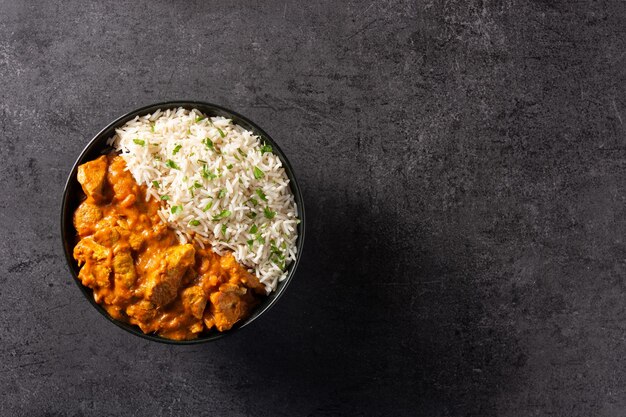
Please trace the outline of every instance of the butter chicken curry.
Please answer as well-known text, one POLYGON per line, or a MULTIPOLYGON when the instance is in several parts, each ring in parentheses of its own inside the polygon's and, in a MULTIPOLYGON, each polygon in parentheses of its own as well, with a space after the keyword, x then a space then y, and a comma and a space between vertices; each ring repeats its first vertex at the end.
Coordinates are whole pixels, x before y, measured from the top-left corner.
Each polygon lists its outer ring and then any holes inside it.
POLYGON ((175 234, 158 216, 159 202, 152 198, 146 200, 146 188, 136 183, 130 172, 125 170, 125 161, 117 154, 108 154, 78 167, 78 178, 86 197, 74 213, 74 225, 79 237, 72 254, 80 267, 79 278, 85 286, 91 288, 96 302, 102 305, 113 318, 139 326, 144 333, 155 333, 165 338, 177 340, 194 339, 201 333, 216 328, 219 332, 228 330, 237 322, 246 318, 266 293, 265 288, 253 274, 236 262, 232 254, 220 256, 209 249, 190 244, 180 244, 175 234))

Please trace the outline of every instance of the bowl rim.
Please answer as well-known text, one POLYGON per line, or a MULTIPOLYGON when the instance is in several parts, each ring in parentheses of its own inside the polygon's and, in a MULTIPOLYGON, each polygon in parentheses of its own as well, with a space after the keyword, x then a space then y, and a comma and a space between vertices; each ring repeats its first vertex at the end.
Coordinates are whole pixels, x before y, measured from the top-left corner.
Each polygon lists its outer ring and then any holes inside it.
POLYGON ((298 184, 294 170, 287 157, 275 140, 254 122, 248 118, 228 108, 208 102, 192 100, 173 100, 146 105, 128 112, 118 117, 101 129, 87 144, 80 153, 72 166, 64 186, 60 213, 61 221, 61 242, 67 264, 74 281, 83 294, 99 313, 120 328, 134 335, 151 341, 173 345, 193 345, 214 341, 232 334, 246 327, 255 321, 277 303, 284 293, 294 276, 301 259, 305 235, 305 208, 301 189, 298 184), (297 212, 300 222, 298 226, 298 237, 296 243, 297 253, 296 258, 288 268, 288 273, 286 278, 278 283, 276 290, 267 296, 272 298, 266 304, 262 304, 254 310, 252 315, 242 322, 238 323, 226 332, 213 331, 210 335, 190 340, 173 340, 164 338, 155 334, 147 334, 142 332, 138 326, 116 320, 108 314, 104 308, 94 300, 93 291, 82 284, 77 275, 77 266, 70 250, 75 246, 67 240, 74 237, 67 232, 74 229, 72 222, 66 223, 70 196, 68 196, 69 190, 76 178, 78 166, 87 161, 82 161, 87 154, 98 146, 100 141, 109 139, 112 135, 106 133, 120 126, 137 116, 148 114, 160 109, 165 110, 179 107, 190 109, 195 108, 204 113, 209 113, 197 107, 202 107, 223 112, 235 120, 242 121, 252 128, 254 134, 271 144, 274 154, 278 156, 288 177, 291 190, 297 205, 297 212))

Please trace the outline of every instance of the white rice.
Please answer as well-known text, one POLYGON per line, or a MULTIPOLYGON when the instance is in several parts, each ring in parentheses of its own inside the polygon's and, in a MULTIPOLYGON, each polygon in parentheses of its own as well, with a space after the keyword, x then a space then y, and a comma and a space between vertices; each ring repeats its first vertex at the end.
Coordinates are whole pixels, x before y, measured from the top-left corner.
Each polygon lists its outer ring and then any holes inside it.
POLYGON ((287 176, 278 157, 268 150, 255 135, 223 117, 208 117, 198 111, 179 108, 160 111, 133 119, 117 130, 108 143, 120 152, 136 181, 148 187, 148 197, 164 200, 159 215, 176 233, 181 243, 188 243, 193 239, 203 247, 207 242, 219 255, 231 250, 238 262, 248 267, 266 287, 268 293, 276 289, 277 283, 286 278, 286 267, 296 258, 297 209, 287 176))

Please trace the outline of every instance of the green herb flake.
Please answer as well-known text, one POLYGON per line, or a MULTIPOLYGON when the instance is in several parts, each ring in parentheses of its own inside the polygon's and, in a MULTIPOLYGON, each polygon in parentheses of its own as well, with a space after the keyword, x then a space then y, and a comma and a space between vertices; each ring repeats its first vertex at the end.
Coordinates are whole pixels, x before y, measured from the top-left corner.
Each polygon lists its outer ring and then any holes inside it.
POLYGON ((179 152, 182 147, 182 145, 178 144, 178 146, 177 144, 173 150, 173 155, 175 155, 179 152))
POLYGON ((214 145, 213 141, 209 138, 205 138, 202 142, 208 149, 215 151, 214 145))
POLYGON ((258 229, 257 225, 256 224, 252 224, 254 225, 250 228, 249 232, 250 234, 254 234, 257 233, 258 229))
POLYGON ((255 166, 253 170, 253 172, 255 179, 260 179, 264 177, 264 173, 262 170, 255 166))
POLYGON ((183 209, 182 205, 176 205, 178 206, 173 206, 171 209, 171 213, 173 214, 177 214, 182 213, 183 209))
POLYGON ((200 225, 200 221, 199 221, 195 219, 189 222, 189 225, 194 226, 198 226, 200 225))
POLYGON ((223 210, 217 215, 212 218, 213 221, 215 221, 223 219, 229 217, 231 214, 232 213, 228 210, 223 210))
POLYGON ((159 198, 163 201, 167 201, 171 198, 167 195, 163 195, 159 198))
POLYGON ((272 148, 271 146, 264 143, 262 147, 260 149, 262 156, 265 153, 272 153, 272 148))
POLYGON ((166 166, 170 168, 180 170, 180 168, 175 162, 170 159, 169 158, 166 162, 166 166))
POLYGON ((251 219, 255 219, 257 217, 257 213, 256 212, 252 212, 248 214, 247 213, 247 217, 249 217, 251 219))
POLYGON ((198 116, 197 118, 196 116, 195 123, 201 122, 199 121, 205 120, 205 117, 198 116))
POLYGON ((251 203, 252 203, 253 206, 257 206, 258 205, 258 201, 254 198, 250 198, 248 201, 251 203))
POLYGON ((133 139, 133 142, 138 145, 143 146, 145 146, 145 141, 140 139, 133 139))
POLYGON ((276 247, 273 240, 271 242, 271 252, 276 255, 280 258, 284 258, 281 251, 276 247))
POLYGON ((237 148, 238 153, 243 157, 246 157, 246 153, 245 153, 239 148, 237 148))
POLYGON ((197 161, 198 163, 207 164, 207 161, 199 159, 197 161))
POLYGON ((157 189, 161 188, 160 187, 160 186, 159 182, 155 180, 155 181, 152 182, 153 186, 157 189))
POLYGON ((223 138, 227 135, 218 127, 215 128, 218 130, 218 131, 221 137, 223 138))
POLYGON ((230 170, 231 169, 233 168, 233 164, 228 164, 226 168, 230 170))
POLYGON ((227 230, 227 228, 226 224, 222 224, 221 229, 222 234, 225 235, 227 230))
POLYGON ((218 193, 217 198, 222 198, 226 195, 226 191, 225 189, 221 189, 218 193))
POLYGON ((258 189, 255 191, 257 195, 258 195, 260 199, 267 202, 267 198, 265 194, 262 189, 258 189))
POLYGON ((275 217, 276 213, 277 212, 272 211, 267 207, 265 207, 264 210, 264 216, 268 219, 272 219, 275 217))
POLYGON ((204 207, 203 212, 209 211, 208 210, 212 207, 213 203, 212 201, 211 201, 204 207))
POLYGON ((247 243, 250 249, 251 251, 252 249, 252 248, 254 241, 253 239, 249 239, 251 240, 247 240, 247 243))
POLYGON ((209 172, 206 163, 204 166, 203 164, 203 169, 201 174, 203 178, 209 179, 213 179, 217 177, 215 174, 209 172))
POLYGON ((201 185, 198 181, 194 181, 193 186, 195 188, 200 188, 202 187, 202 183, 201 185))
POLYGON ((151 132, 154 133, 155 131, 155 122, 152 122, 150 123, 151 127, 151 132))

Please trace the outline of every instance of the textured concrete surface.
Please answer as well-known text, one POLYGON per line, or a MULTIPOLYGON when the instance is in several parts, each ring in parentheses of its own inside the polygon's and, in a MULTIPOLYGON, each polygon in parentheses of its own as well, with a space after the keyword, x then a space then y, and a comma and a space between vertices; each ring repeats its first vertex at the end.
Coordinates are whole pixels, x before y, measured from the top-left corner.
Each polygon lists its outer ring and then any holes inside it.
POLYGON ((622 1, 453 1, 292 1, 221 2, 168 0, 118 2, 0 0, 0 391, 0 416, 338 416, 559 416, 626 416, 626 3, 622 1), (61 194, 67 173, 86 142, 114 117, 142 105, 180 97, 219 103, 249 116, 279 141, 293 163, 304 191, 308 217, 308 238, 299 273, 283 299, 266 317, 238 334, 208 345, 182 348, 143 341, 111 325, 90 306, 72 282, 62 254, 58 226, 61 194))

